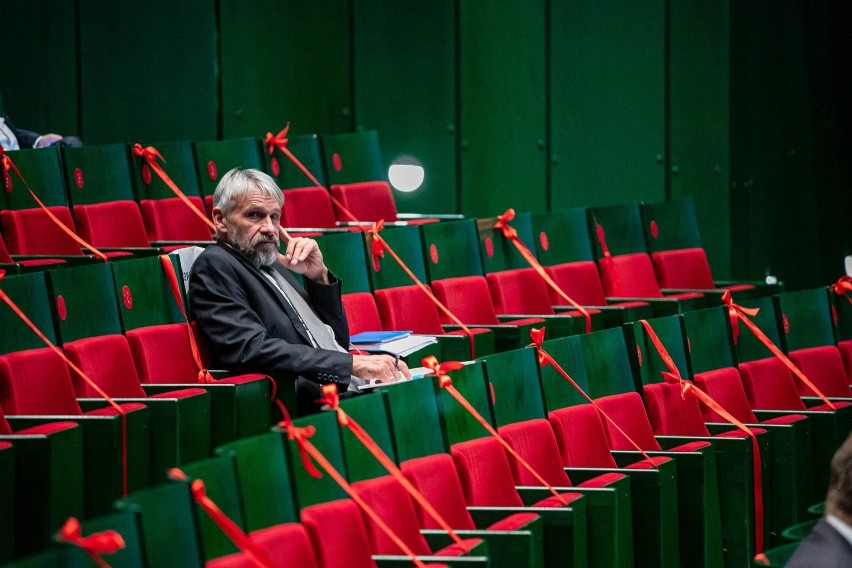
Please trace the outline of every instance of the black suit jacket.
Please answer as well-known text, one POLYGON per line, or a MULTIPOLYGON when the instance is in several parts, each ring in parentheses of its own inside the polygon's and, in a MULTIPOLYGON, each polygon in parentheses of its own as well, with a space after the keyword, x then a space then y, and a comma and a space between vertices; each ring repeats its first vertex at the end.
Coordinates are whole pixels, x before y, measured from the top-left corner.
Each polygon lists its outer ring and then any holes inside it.
MULTIPOLYGON (((292 403, 300 415, 318 409, 315 402, 321 395, 321 383, 337 383, 342 391, 346 391, 352 371, 352 356, 347 353, 316 348, 311 345, 308 332, 298 316, 273 284, 239 252, 229 246, 216 243, 208 247, 195 261, 190 272, 188 298, 192 314, 216 364, 221 368, 243 373, 261 373, 271 375, 279 384, 279 395, 293 411, 292 403)), ((345 347, 349 341, 348 326, 342 304, 339 280, 331 274, 329 286, 307 282, 304 289, 288 270, 277 264, 272 267, 285 277, 314 309, 321 320, 332 328, 337 342, 345 347)))
POLYGON ((852 545, 823 518, 820 522, 816 524, 810 535, 804 539, 784 568, 847 568, 852 567, 852 545))

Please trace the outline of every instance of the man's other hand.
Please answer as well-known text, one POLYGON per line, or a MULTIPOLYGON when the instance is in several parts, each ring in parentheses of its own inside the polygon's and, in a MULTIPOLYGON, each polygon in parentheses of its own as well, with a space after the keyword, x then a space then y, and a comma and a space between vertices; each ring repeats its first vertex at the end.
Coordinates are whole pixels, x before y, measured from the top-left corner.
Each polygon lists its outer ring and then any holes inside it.
POLYGON ((279 255, 278 262, 294 272, 303 275, 311 281, 322 284, 328 284, 328 270, 324 262, 322 254, 315 240, 303 237, 292 237, 282 225, 279 229, 279 238, 286 248, 284 255, 279 255))
POLYGON ((375 379, 382 383, 389 382, 395 382, 401 378, 400 372, 405 379, 411 379, 411 374, 405 362, 389 355, 381 354, 379 355, 353 355, 353 367, 352 374, 362 379, 367 380, 375 379))

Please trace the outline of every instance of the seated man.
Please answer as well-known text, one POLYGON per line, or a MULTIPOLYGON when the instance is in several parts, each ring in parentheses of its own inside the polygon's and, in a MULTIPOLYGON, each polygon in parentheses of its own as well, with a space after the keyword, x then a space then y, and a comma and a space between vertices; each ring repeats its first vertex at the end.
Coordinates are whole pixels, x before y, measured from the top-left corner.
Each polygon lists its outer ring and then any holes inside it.
POLYGON ((189 281, 189 304, 210 352, 222 368, 238 372, 264 373, 274 378, 279 386, 278 393, 283 400, 292 402, 295 393, 295 410, 301 415, 318 410, 322 383, 337 383, 339 391, 357 392, 358 386, 370 380, 395 381, 402 375, 410 379, 410 373, 405 364, 388 355, 351 355, 343 346, 349 346, 348 326, 341 300, 340 281, 327 269, 317 243, 311 239, 290 236, 280 225, 284 197, 274 180, 261 171, 233 169, 222 177, 214 193, 212 217, 217 229, 214 237, 217 242, 206 249, 193 264, 189 281), (301 274, 305 281, 304 289, 290 271, 301 274), (286 246, 285 254, 279 254, 279 238, 286 246))
POLYGON ((825 502, 825 516, 815 526, 809 536, 802 541, 794 554, 785 566, 789 568, 817 567, 836 568, 852 566, 852 437, 851 435, 835 454, 832 460, 829 487, 825 502))

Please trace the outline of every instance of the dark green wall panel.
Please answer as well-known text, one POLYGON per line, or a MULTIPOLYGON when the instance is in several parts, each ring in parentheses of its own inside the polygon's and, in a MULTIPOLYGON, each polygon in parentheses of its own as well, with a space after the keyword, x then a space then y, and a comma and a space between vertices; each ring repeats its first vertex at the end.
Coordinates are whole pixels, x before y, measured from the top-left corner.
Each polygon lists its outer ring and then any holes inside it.
POLYGON ((413 156, 423 164, 425 172, 424 184, 412 193, 393 191, 398 210, 409 212, 449 213, 457 211, 456 92, 457 86, 455 59, 455 2, 451 0, 436 0, 429 2, 402 2, 391 0, 360 0, 354 4, 353 20, 354 40, 353 58, 355 123, 358 128, 379 131, 385 171, 394 160, 403 155, 413 156))
POLYGON ((669 13, 669 176, 670 198, 693 196, 702 239, 714 276, 719 280, 730 276, 730 239, 729 106, 729 0, 690 0, 670 2, 669 13))
POLYGON ((248 4, 237 0, 221 0, 222 136, 226 138, 245 136, 261 137, 268 131, 277 132, 290 120, 292 134, 351 131, 350 30, 349 0, 264 0, 248 4))
POLYGON ((82 124, 84 138, 88 143, 181 140, 203 140, 217 137, 218 97, 217 41, 215 0, 195 0, 180 2, 158 0, 142 3, 125 0, 86 0, 80 2, 80 35, 82 124))
POLYGON ((463 214, 479 216, 495 216, 512 207, 522 210, 538 211, 546 208, 546 21, 545 0, 500 0, 489 2, 459 0, 459 51, 461 166, 461 201, 463 214))
POLYGON ((551 151, 553 164, 551 172, 551 209, 616 204, 636 200, 662 200, 665 196, 665 180, 663 168, 665 145, 664 79, 665 75, 665 0, 601 2, 592 0, 551 3, 550 103, 551 151))
POLYGON ((54 132, 72 135, 79 134, 77 65, 76 48, 77 39, 76 0, 4 0, 0 9, 4 32, 0 36, 0 89, 4 108, 17 127, 38 132, 54 132))

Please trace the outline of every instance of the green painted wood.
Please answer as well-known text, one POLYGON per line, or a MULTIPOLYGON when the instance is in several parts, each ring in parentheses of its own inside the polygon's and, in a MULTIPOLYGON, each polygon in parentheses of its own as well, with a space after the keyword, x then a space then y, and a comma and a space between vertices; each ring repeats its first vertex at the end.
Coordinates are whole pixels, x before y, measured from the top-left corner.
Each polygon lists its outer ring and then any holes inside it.
MULTIPOLYGON (((483 364, 479 361, 474 361, 461 369, 448 373, 455 388, 490 425, 495 424, 489 399, 490 393, 485 375, 483 364)), ((446 429, 448 444, 453 444, 490 435, 482 425, 443 388, 439 393, 439 397, 442 421, 446 429)))
MULTIPOLYGON (((331 233, 314 237, 323 253, 323 259, 328 267, 341 281, 341 290, 343 294, 371 291, 370 279, 368 273, 368 264, 365 246, 365 235, 359 232, 348 232, 344 233, 331 233)), ((383 269, 388 261, 393 262, 387 255, 383 261, 383 269)))
POLYGON ((602 3, 591 0, 549 3, 549 76, 550 176, 552 209, 574 206, 599 206, 639 199, 651 201, 665 199, 666 110, 666 1, 660 0, 640 4, 602 3))
POLYGON ((649 252, 653 252, 689 248, 701 248, 702 244, 694 202, 690 196, 685 198, 663 202, 641 204, 642 224, 649 252))
POLYGON ((589 379, 589 395, 594 398, 637 390, 634 380, 634 370, 628 355, 625 339, 621 329, 613 329, 598 331, 580 336, 586 367, 586 373, 589 379))
POLYGON ((457 213, 457 127, 458 111, 456 100, 458 81, 456 62, 456 3, 452 0, 439 0, 426 3, 402 3, 391 0, 360 0, 353 3, 353 72, 355 124, 357 129, 367 129, 380 131, 384 161, 382 170, 386 173, 391 163, 403 156, 410 156, 421 163, 425 172, 424 184, 414 192, 393 191, 399 211, 425 213, 457 213))
MULTIPOLYGON (((175 142, 163 142, 151 144, 143 144, 144 147, 151 146, 157 150, 164 160, 157 162, 166 174, 183 193, 188 196, 200 196, 200 189, 193 150, 192 142, 184 140, 175 142)), ((168 199, 177 197, 161 178, 147 165, 147 160, 130 155, 131 177, 134 186, 135 194, 139 200, 150 199, 168 199)))
MULTIPOLYGON (((769 340, 782 350, 786 351, 781 325, 780 310, 777 305, 777 297, 770 297, 751 299, 746 307, 759 309, 759 312, 754 316, 749 316, 750 320, 767 336, 769 340)), ((768 358, 773 356, 767 347, 762 344, 747 327, 744 323, 738 322, 739 334, 735 344, 738 361, 750 361, 768 358)))
POLYGON ((261 147, 258 138, 244 137, 217 141, 197 141, 194 145, 197 167, 202 195, 212 196, 219 181, 227 172, 234 168, 249 169, 262 169, 261 147))
MULTIPOLYGON (((313 181, 285 154, 278 147, 273 147, 273 152, 269 153, 269 147, 264 144, 263 153, 265 171, 273 177, 282 189, 301 188, 315 185, 313 181)), ((304 134, 287 137, 287 148, 294 157, 316 178, 319 183, 325 185, 325 176, 319 142, 317 134, 304 134)))
MULTIPOLYGON (((510 240, 503 236, 502 231, 493 228, 497 218, 482 218, 477 220, 477 226, 479 234, 480 250, 484 269, 486 273, 514 269, 529 268, 530 266, 510 240)), ((532 219, 530 213, 520 213, 508 224, 516 230, 522 243, 534 254, 536 249, 532 226, 532 219)))
POLYGON ((727 308, 721 307, 708 309, 687 311, 683 315, 692 365, 693 373, 699 373, 720 368, 737 366, 727 308))
MULTIPOLYGON (((389 425, 388 410, 383 392, 376 392, 366 395, 342 400, 340 406, 356 423, 362 427, 378 446, 393 462, 397 462, 393 439, 389 425)), ((347 471, 346 476, 350 483, 374 478, 390 474, 355 436, 348 427, 340 426, 347 471)))
POLYGON ((378 132, 374 130, 349 133, 324 135, 321 139, 326 178, 331 185, 368 181, 387 180, 387 172, 384 166, 378 132))
MULTIPOLYGON (((670 372, 653 343, 649 334, 641 323, 633 322, 625 326, 625 333, 627 345, 627 352, 634 361, 634 368, 638 368, 641 384, 646 385, 664 382, 662 372, 670 372)), ((677 315, 646 320, 650 325, 676 366, 682 377, 687 380, 691 378, 691 370, 682 315, 677 315)))
POLYGON ((118 300, 118 308, 124 331, 155 325, 184 322, 185 320, 170 289, 162 263, 158 256, 137 258, 110 264, 113 274, 113 288, 115 296, 118 300))
POLYGON ((67 135, 79 135, 81 126, 78 106, 80 102, 79 75, 80 68, 76 47, 80 38, 78 26, 74 25, 78 8, 76 0, 51 1, 10 0, 2 5, 4 22, 15 22, 7 27, 0 40, 0 88, 0 111, 8 113, 17 127, 38 132, 54 132, 67 135))
POLYGON ((819 346, 836 345, 835 332, 832 320, 831 306, 828 287, 821 287, 791 292, 782 292, 778 296, 786 345, 790 351, 819 346))
MULTIPOLYGON (((217 447, 215 451, 217 455, 229 456, 234 460, 242 503, 246 530, 253 531, 282 523, 298 521, 298 509, 295 499, 292 470, 284 444, 291 444, 287 440, 286 435, 279 432, 269 432, 240 439, 217 447)), ((292 465, 301 468, 301 463, 297 461, 292 465)))
POLYGON ((512 207, 541 212, 547 208, 547 29, 548 15, 546 1, 499 0, 491 3, 464 1, 458 3, 459 126, 460 130, 461 212, 473 216, 494 216, 512 207))
MULTIPOLYGON (((227 517, 244 531, 245 525, 233 457, 227 456, 219 456, 194 462, 181 467, 191 481, 197 479, 204 483, 205 493, 227 517)), ((208 560, 236 552, 240 549, 229 539, 200 506, 196 504, 199 532, 204 558, 208 560)))
POLYGON ((157 486, 132 493, 116 502, 116 508, 120 511, 136 513, 142 531, 146 565, 151 566, 177 565, 191 568, 204 566, 197 526, 197 520, 188 482, 166 482, 157 486))
POLYGON ((87 265, 48 273, 50 303, 60 340, 64 343, 88 337, 122 333, 121 323, 118 311, 113 276, 109 263, 87 265))
POLYGON ((129 143, 144 140, 202 140, 218 136, 219 93, 218 43, 216 3, 212 0, 195 0, 179 3, 155 0, 141 13, 138 5, 105 1, 78 3, 80 78, 80 109, 83 141, 94 144, 119 141, 129 143))
POLYGON ((532 227, 537 258, 543 265, 547 266, 578 261, 588 261, 593 260, 592 251, 592 245, 589 234, 586 212, 582 207, 543 213, 532 214, 532 227))
POLYGON ((106 144, 108 145, 86 146, 79 148, 64 148, 62 155, 70 205, 83 205, 122 200, 135 200, 131 181, 127 150, 123 144, 106 144))
MULTIPOLYGON (((288 458, 291 465, 292 477, 298 505, 301 508, 345 497, 346 493, 328 474, 324 473, 321 478, 315 478, 309 475, 302 463, 296 441, 285 441, 288 458)), ((337 424, 336 414, 332 412, 326 412, 294 420, 294 426, 302 428, 312 426, 316 429, 310 441, 316 448, 340 474, 345 476, 345 461, 340 433, 337 424)))
POLYGON ((87 519, 82 522, 82 533, 86 535, 107 530, 113 530, 120 534, 125 544, 124 548, 106 557, 111 568, 144 568, 143 544, 136 518, 132 513, 111 512, 97 517, 87 519))
POLYGON ((243 2, 228 0, 217 4, 219 10, 210 9, 211 14, 217 14, 220 48, 222 137, 250 136, 261 137, 268 131, 276 133, 290 120, 292 134, 315 132, 341 132, 352 130, 351 0, 320 0, 308 3, 297 0, 264 0, 252 4, 249 10, 243 2))
POLYGON ((479 239, 475 219, 467 219, 466 220, 424 224, 420 226, 423 243, 423 252, 430 281, 463 276, 479 276, 484 275, 479 249, 479 239))
POLYGON ((531 384, 540 385, 540 375, 536 349, 528 347, 482 357, 488 383, 493 390, 493 410, 496 423, 502 425, 545 417, 545 411, 541 388, 529 388, 531 384))
MULTIPOLYGON (((44 272, 6 276, 0 283, 0 287, 36 327, 52 342, 56 342, 56 333, 51 313, 51 308, 45 301, 49 296, 44 272)), ((0 354, 45 347, 44 343, 3 301, 0 305, 0 326, 4 332, 0 336, 0 354)))
MULTIPOLYGON (((387 228, 379 234, 395 253, 421 282, 426 282, 426 269, 423 254, 423 248, 419 228, 415 226, 387 228)), ((413 281, 390 254, 387 250, 383 257, 379 259, 378 270, 376 268, 376 264, 372 264, 369 272, 374 290, 405 286, 416 285, 413 281)))
POLYGON ((396 385, 386 390, 389 417, 396 446, 397 455, 400 462, 433 454, 446 452, 448 448, 445 428, 440 418, 440 412, 437 395, 438 383, 431 377, 426 377, 396 385))
POLYGON ((603 254, 599 236, 600 232, 603 231, 605 241, 611 255, 618 256, 626 254, 647 252, 639 202, 628 204, 589 208, 588 212, 589 216, 589 227, 591 232, 594 251, 597 258, 601 258, 603 254))
MULTIPOLYGON (((542 347, 586 394, 590 393, 589 377, 586 373, 586 365, 580 336, 575 335, 556 339, 547 340, 543 342, 542 347)), ((566 379, 559 373, 553 365, 548 365, 541 368, 542 392, 545 400, 546 410, 551 411, 561 408, 587 403, 587 399, 566 379)))
POLYGON ((38 208, 38 204, 27 189, 27 185, 46 206, 68 206, 64 176, 60 159, 59 149, 55 147, 50 148, 22 150, 6 153, 18 169, 26 182, 22 182, 14 171, 9 172, 10 186, 5 188, 0 199, 0 208, 14 210, 38 208))
POLYGON ((0 562, 5 562, 12 558, 14 554, 15 529, 15 447, 8 441, 0 437, 0 562))

